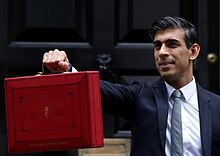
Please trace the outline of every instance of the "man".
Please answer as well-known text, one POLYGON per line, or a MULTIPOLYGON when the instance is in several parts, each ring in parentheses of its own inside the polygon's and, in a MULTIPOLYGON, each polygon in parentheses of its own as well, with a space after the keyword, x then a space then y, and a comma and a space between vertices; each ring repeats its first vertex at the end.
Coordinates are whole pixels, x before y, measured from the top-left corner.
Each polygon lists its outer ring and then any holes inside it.
MULTIPOLYGON (((176 155, 199 156, 220 156, 220 121, 220 96, 214 94, 202 88, 196 81, 193 75, 193 65, 200 52, 197 35, 193 25, 187 21, 181 18, 168 16, 159 19, 154 22, 149 29, 149 33, 154 45, 154 56, 157 69, 161 76, 161 78, 151 85, 140 79, 134 81, 129 85, 114 84, 104 81, 100 81, 101 87, 103 110, 111 113, 116 114, 125 118, 133 123, 132 134, 132 143, 131 156, 174 156, 173 150, 180 150, 176 155), (174 102, 172 93, 176 90, 180 91, 181 97, 180 113, 175 113, 182 115, 179 122, 182 127, 177 130, 172 130, 176 127, 172 125, 174 116, 172 113, 174 109, 174 102), (174 131, 180 132, 178 141, 182 143, 181 146, 173 148, 174 141, 173 138, 174 131)), ((69 63, 65 52, 57 50, 45 52, 43 59, 43 65, 53 72, 64 72, 69 70, 69 63)))

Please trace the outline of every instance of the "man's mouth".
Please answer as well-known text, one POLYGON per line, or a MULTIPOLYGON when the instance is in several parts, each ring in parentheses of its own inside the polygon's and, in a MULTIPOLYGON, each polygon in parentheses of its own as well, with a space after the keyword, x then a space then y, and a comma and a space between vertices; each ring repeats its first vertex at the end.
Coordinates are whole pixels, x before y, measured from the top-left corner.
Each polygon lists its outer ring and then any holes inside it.
POLYGON ((174 65, 176 63, 173 61, 160 61, 158 64, 160 68, 165 69, 167 69, 174 65))
POLYGON ((158 63, 160 67, 161 66, 167 66, 168 65, 173 64, 175 63, 170 61, 166 61, 164 62, 160 62, 158 63))

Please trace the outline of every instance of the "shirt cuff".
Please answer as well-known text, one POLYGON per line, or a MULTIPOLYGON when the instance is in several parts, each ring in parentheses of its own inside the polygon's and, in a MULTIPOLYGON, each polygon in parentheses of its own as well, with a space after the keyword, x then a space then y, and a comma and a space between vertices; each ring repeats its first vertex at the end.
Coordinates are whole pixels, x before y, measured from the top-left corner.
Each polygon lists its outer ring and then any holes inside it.
POLYGON ((68 71, 69 72, 78 72, 69 62, 68 71))

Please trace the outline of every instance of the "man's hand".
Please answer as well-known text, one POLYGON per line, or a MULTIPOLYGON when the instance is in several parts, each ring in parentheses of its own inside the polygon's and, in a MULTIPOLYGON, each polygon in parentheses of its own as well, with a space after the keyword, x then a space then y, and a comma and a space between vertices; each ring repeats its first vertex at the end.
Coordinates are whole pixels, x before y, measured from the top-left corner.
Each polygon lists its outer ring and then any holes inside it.
POLYGON ((45 52, 45 54, 43 56, 43 61, 42 59, 43 65, 44 66, 49 69, 52 73, 56 73, 59 72, 57 73, 67 72, 69 67, 69 61, 65 52, 66 51, 61 51, 57 49, 53 50, 48 51, 50 52, 45 52))

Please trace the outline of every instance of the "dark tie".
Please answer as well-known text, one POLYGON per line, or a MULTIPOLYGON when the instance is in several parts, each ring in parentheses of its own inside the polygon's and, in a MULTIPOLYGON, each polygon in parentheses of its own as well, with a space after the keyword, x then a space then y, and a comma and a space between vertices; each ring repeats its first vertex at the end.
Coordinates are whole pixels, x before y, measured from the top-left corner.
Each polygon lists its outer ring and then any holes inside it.
POLYGON ((182 132, 182 128, 181 111, 181 102, 180 98, 182 94, 180 90, 175 90, 172 94, 173 99, 174 97, 174 102, 172 111, 171 124, 171 156, 183 156, 183 145, 182 132))

